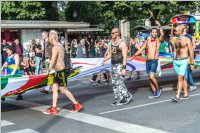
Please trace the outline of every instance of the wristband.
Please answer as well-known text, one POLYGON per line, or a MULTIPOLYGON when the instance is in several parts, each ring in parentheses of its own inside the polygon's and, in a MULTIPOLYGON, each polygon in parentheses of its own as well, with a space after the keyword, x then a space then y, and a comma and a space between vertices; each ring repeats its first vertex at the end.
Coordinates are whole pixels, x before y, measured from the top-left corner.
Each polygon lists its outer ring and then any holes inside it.
POLYGON ((126 65, 124 65, 123 64, 122 69, 126 69, 126 65))

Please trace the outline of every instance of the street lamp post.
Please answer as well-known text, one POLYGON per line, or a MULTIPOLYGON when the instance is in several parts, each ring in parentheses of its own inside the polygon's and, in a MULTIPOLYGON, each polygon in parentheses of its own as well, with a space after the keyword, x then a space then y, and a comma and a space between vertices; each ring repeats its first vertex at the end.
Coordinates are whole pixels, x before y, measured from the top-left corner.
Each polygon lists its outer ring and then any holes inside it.
POLYGON ((76 19, 78 15, 76 10, 73 10, 73 18, 76 19))

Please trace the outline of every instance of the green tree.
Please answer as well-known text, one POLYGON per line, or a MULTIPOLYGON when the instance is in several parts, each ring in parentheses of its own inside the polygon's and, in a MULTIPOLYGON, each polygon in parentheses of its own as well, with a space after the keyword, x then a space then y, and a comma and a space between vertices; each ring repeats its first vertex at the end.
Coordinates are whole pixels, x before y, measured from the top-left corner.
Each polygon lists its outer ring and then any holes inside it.
POLYGON ((56 2, 39 2, 21 1, 13 1, 7 2, 3 1, 5 2, 1 2, 1 16, 3 20, 58 20, 58 16, 56 2))
POLYGON ((102 19, 101 19, 100 4, 99 6, 98 2, 92 1, 69 1, 67 5, 65 15, 66 13, 66 19, 69 21, 81 21, 88 22, 92 24, 96 24, 100 23, 102 19), (76 16, 74 16, 74 14, 76 11, 76 16))

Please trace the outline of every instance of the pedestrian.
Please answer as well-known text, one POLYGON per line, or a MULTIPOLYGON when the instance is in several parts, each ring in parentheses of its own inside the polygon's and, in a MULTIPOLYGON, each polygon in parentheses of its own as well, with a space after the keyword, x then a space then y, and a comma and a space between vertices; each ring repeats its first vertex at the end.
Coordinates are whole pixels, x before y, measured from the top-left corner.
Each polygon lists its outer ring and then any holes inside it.
POLYGON ((112 80, 114 95, 115 101, 111 104, 114 105, 124 105, 130 103, 132 100, 132 95, 128 90, 124 82, 124 77, 126 73, 126 68, 128 49, 127 43, 123 40, 121 38, 121 34, 119 28, 113 28, 111 34, 111 35, 113 42, 112 42, 110 51, 107 56, 103 59, 102 64, 102 65, 108 60, 111 58, 112 70, 111 75, 112 73, 112 80))
POLYGON ((24 75, 31 75, 32 74, 30 68, 30 64, 26 57, 24 56, 22 60, 21 65, 23 67, 24 75))
POLYGON ((168 50, 168 45, 166 41, 162 41, 159 48, 159 54, 165 54, 169 52, 167 52, 168 50))
POLYGON ((35 74, 38 75, 42 73, 42 55, 43 57, 42 53, 43 55, 42 45, 40 43, 40 39, 38 38, 34 41, 36 41, 36 44, 34 50, 35 48, 35 53, 36 67, 35 74))
MULTIPOLYGON (((99 50, 100 50, 99 53, 100 53, 98 58, 104 58, 106 53, 107 53, 107 49, 109 48, 107 44, 103 43, 102 39, 100 39, 98 43, 99 47, 100 45, 99 50)), ((101 74, 102 72, 97 73, 99 74, 94 74, 92 78, 92 79, 89 80, 94 84, 91 85, 100 85, 101 83, 101 74)), ((108 85, 109 83, 109 73, 110 72, 107 71, 103 72, 103 74, 105 81, 106 81, 104 85, 108 85)))
POLYGON ((91 39, 90 48, 90 57, 93 58, 95 57, 95 44, 94 39, 91 39))
POLYGON ((7 57, 6 48, 8 45, 9 44, 7 44, 5 39, 3 39, 2 42, 1 46, 2 60, 2 64, 4 64, 4 62, 5 62, 7 57))
POLYGON ((74 59, 77 55, 77 51, 78 43, 77 39, 73 39, 71 43, 71 55, 74 59))
MULTIPOLYGON (((5 65, 12 68, 12 70, 6 73, 9 75, 21 75, 21 73, 19 67, 19 61, 20 63, 19 55, 15 53, 14 47, 10 45, 6 47, 6 50, 7 56, 6 60, 4 64, 7 64, 5 65)), ((3 66, 4 68, 4 65, 3 66)))
POLYGON ((139 55, 142 51, 146 49, 149 52, 147 52, 146 69, 148 75, 150 79, 150 84, 152 92, 152 95, 148 97, 151 98, 155 98, 160 97, 161 93, 161 90, 155 76, 156 70, 157 70, 158 62, 159 47, 161 42, 163 41, 164 33, 163 29, 159 21, 155 21, 158 26, 159 26, 160 30, 160 37, 158 37, 158 32, 156 28, 152 28, 151 31, 151 37, 147 39, 145 43, 142 45, 141 49, 136 52, 135 55, 135 56, 139 55))
POLYGON ((28 51, 28 53, 27 54, 29 59, 34 58, 35 58, 35 52, 34 47, 33 40, 29 40, 28 51))
POLYGON ((20 43, 19 39, 15 39, 14 42, 16 52, 19 56, 21 59, 23 54, 23 49, 20 43))
MULTIPOLYGON (((44 41, 43 42, 44 50, 44 54, 42 54, 46 56, 44 57, 46 61, 46 69, 48 69, 49 65, 50 60, 51 62, 52 54, 52 50, 53 46, 49 41, 48 32, 44 31, 41 33, 41 34, 44 41)), ((49 94, 49 93, 51 90, 53 83, 53 78, 54 80, 53 74, 54 70, 55 69, 51 70, 51 74, 48 75, 48 80, 47 85, 43 90, 39 91, 44 94, 49 94)))
MULTIPOLYGON (((186 78, 189 85, 190 86, 189 91, 193 91, 197 89, 195 82, 193 79, 192 75, 192 71, 190 66, 190 62, 188 65, 189 65, 187 69, 187 74, 186 78)), ((191 42, 192 47, 192 51, 194 51, 195 43, 194 45, 195 42, 190 34, 187 33, 187 32, 189 28, 186 24, 182 24, 182 25, 184 28, 184 33, 183 33, 185 37, 189 38, 189 39, 191 42)), ((190 57, 190 53, 188 51, 188 53, 190 57)))
POLYGON ((85 40, 83 39, 81 39, 79 46, 78 44, 77 53, 77 58, 86 58, 87 57, 87 53, 85 44, 85 40))
POLYGON ((181 97, 180 96, 182 89, 184 89, 184 96, 181 98, 186 99, 190 98, 189 97, 188 90, 188 84, 186 79, 188 66, 188 59, 190 55, 190 66, 191 70, 194 70, 194 55, 192 47, 191 40, 185 36, 184 35, 184 26, 180 25, 175 28, 175 34, 178 36, 175 41, 174 54, 174 59, 173 66, 175 71, 178 76, 177 91, 177 93, 175 97, 171 99, 175 102, 176 102, 180 101, 181 97), (190 54, 189 56, 188 52, 189 50, 190 54))
POLYGON ((52 106, 42 113, 54 115, 58 113, 57 105, 58 95, 58 90, 67 97, 68 97, 71 102, 73 103, 73 107, 71 111, 69 112, 76 112, 80 111, 83 107, 74 97, 72 93, 68 90, 67 85, 67 78, 65 68, 64 57, 65 53, 65 49, 62 45, 62 44, 58 42, 58 35, 56 31, 52 30, 49 33, 49 42, 53 45, 52 52, 52 56, 49 67, 47 71, 47 74, 54 68, 56 72, 54 74, 54 80, 52 88, 52 93, 53 91, 52 98, 53 98, 52 102, 52 106))
MULTIPOLYGON (((131 57, 135 55, 135 54, 140 48, 139 44, 138 43, 139 41, 137 37, 134 39, 132 36, 130 39, 130 47, 129 45, 130 55, 131 57)), ((134 71, 129 71, 127 80, 131 80, 133 72, 134 71)), ((136 71, 136 75, 137 75, 136 79, 139 80, 140 78, 140 72, 138 71, 136 71)))
POLYGON ((36 64, 33 56, 32 58, 31 56, 29 64, 30 66, 31 73, 34 75, 35 73, 36 64))
MULTIPOLYGON (((11 68, 11 71, 7 71, 7 73, 6 71, 7 75, 14 75, 21 76, 21 73, 19 67, 20 58, 18 54, 17 55, 14 48, 16 48, 12 45, 10 45, 6 47, 7 56, 6 61, 3 66, 3 68, 6 66, 11 68)), ((21 93, 17 96, 16 100, 21 100, 23 99, 23 95, 22 97, 21 93)))

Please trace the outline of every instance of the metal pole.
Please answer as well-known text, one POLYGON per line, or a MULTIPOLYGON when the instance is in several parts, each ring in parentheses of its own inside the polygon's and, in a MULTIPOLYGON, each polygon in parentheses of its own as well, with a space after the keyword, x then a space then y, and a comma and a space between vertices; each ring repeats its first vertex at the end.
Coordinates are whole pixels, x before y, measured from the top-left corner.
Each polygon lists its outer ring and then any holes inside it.
POLYGON ((119 25, 121 33, 121 38, 127 41, 130 39, 130 22, 124 19, 119 21, 119 25))

